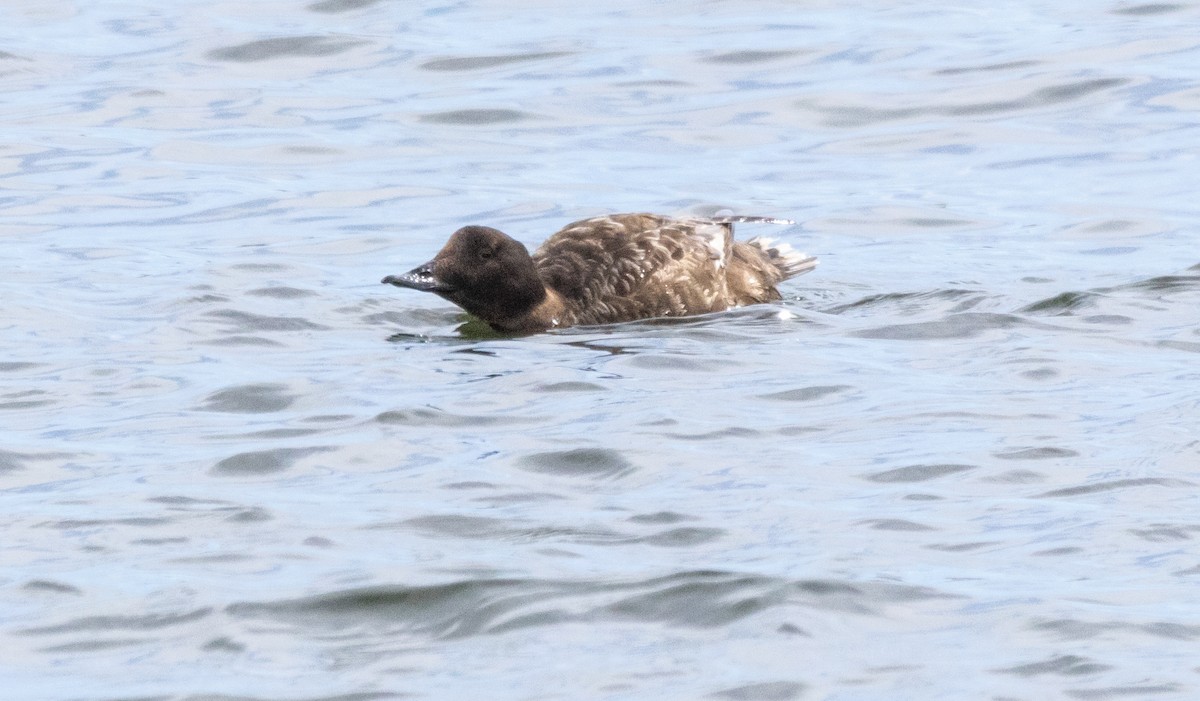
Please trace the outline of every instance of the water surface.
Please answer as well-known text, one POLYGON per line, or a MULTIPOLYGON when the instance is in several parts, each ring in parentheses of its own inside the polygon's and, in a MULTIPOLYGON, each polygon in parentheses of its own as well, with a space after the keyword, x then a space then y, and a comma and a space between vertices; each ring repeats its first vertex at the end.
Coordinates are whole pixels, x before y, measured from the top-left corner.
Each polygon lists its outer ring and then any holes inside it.
POLYGON ((322 2, 103 4, 9 2, 0 62, 5 98, 0 235, 3 239, 0 477, 4 532, 0 627, 6 693, 24 699, 360 700, 402 698, 593 699, 1193 699, 1200 688, 1200 566, 1196 418, 1200 402, 1200 209, 1195 200, 1200 10, 1194 3, 875 4, 754 2, 611 3, 595 10, 562 4, 322 2), (818 271, 786 284, 784 302, 685 320, 649 321, 510 339, 472 334, 447 302, 376 283, 427 259, 457 226, 486 222, 532 245, 571 220, 611 211, 711 212, 719 209, 796 219, 796 227, 744 226, 822 257, 818 271))

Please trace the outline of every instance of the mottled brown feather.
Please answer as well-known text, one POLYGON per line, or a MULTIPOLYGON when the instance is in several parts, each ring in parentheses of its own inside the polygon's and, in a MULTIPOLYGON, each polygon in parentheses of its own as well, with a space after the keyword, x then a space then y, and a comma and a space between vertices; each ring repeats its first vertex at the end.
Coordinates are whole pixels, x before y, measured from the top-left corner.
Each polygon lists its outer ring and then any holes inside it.
POLYGON ((753 218, 722 219, 678 218, 636 212, 575 221, 551 236, 531 256, 537 280, 526 280, 528 263, 517 262, 525 253, 524 247, 500 232, 486 227, 466 227, 455 234, 435 259, 404 276, 385 278, 385 282, 436 292, 503 331, 533 332, 560 326, 612 323, 647 318, 699 314, 780 299, 776 286, 784 279, 813 269, 816 260, 757 239, 742 243, 733 241, 733 221, 753 218), (476 260, 480 248, 497 251, 506 268, 491 260, 476 260), (521 304, 508 304, 506 298, 516 293, 498 291, 498 273, 505 289, 521 290, 521 304), (449 279, 454 282, 439 288, 433 282, 449 279), (472 277, 487 281, 473 285, 472 277), (412 281, 426 275, 420 285, 412 281))

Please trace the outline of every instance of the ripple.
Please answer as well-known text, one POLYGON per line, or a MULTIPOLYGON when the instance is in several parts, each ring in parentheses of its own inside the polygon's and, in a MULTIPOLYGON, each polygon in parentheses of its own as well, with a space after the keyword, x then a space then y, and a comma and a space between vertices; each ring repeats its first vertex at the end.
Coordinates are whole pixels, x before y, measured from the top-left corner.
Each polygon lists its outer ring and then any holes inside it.
POLYGON ((1194 483, 1179 479, 1163 478, 1134 478, 1128 479, 1113 480, 1092 484, 1053 490, 1037 495, 1041 497, 1052 497, 1075 496, 1136 487, 1155 486, 1176 488, 1177 487, 1193 487, 1194 483))
POLYGON ((206 398, 200 410, 231 413, 268 413, 281 411, 292 405, 296 397, 285 393, 287 389, 286 385, 271 383, 263 383, 235 386, 213 393, 206 398))
POLYGON ((933 527, 907 520, 901 519, 869 519, 856 522, 861 525, 866 525, 875 530, 896 531, 933 531, 938 529, 933 527))
POLYGON ((275 286, 255 289, 246 292, 247 295, 280 299, 299 299, 307 297, 317 296, 315 292, 308 290, 286 286, 275 286))
POLYGON ((751 64, 768 62, 797 55, 800 51, 790 50, 741 50, 704 57, 700 59, 705 62, 721 64, 751 64))
POLYGON ((247 63, 265 61, 289 57, 320 57, 331 56, 343 53, 354 47, 370 43, 364 40, 326 36, 297 36, 266 39, 212 50, 205 55, 212 60, 247 63))
POLYGON ((1057 655, 1045 660, 1019 665, 1007 668, 991 670, 998 673, 1015 675, 1025 677, 1034 677, 1046 674, 1073 676, 1090 674, 1113 668, 1111 666, 1091 661, 1087 658, 1073 655, 1057 655))
POLYGON ((329 328, 302 318, 260 315, 237 310, 228 309, 208 312, 206 316, 230 322, 240 332, 323 330, 329 328))
POLYGON ((700 571, 686 572, 630 583, 520 579, 477 579, 419 586, 390 585, 361 588, 284 601, 235 603, 225 611, 236 618, 275 620, 302 627, 341 631, 362 630, 417 634, 443 639, 499 633, 520 628, 576 622, 594 622, 613 619, 688 628, 718 628, 772 608, 802 605, 868 614, 885 605, 948 597, 933 589, 886 583, 850 583, 831 580, 785 580, 762 576, 700 571))
POLYGON ((994 457, 1005 460, 1037 460, 1078 457, 1079 453, 1073 450, 1055 447, 1035 447, 1015 450, 993 454, 994 457))
POLYGON ((1081 292, 1064 292, 1028 305, 1017 311, 1024 313, 1051 313, 1063 315, 1071 313, 1077 310, 1095 306, 1098 297, 1095 293, 1081 292))
POLYGON ((1144 623, 1131 623, 1120 621, 1104 621, 1098 622, 1086 621, 1070 618, 1036 620, 1030 627, 1034 630, 1051 632, 1066 640, 1087 640, 1116 631, 1133 632, 1142 633, 1165 639, 1189 641, 1200 639, 1200 625, 1183 624, 1175 622, 1159 621, 1144 623))
POLYGON ((29 635, 43 635, 75 632, 94 631, 132 630, 137 631, 154 630, 171 627, 206 618, 212 614, 213 609, 206 607, 187 612, 174 614, 149 614, 133 616, 93 616, 75 619, 64 623, 47 626, 24 629, 22 633, 29 635))
POLYGON ((59 594, 82 595, 83 591, 71 585, 50 580, 40 579, 29 581, 21 587, 27 591, 52 593, 59 594))
POLYGON ((667 530, 653 535, 642 537, 638 541, 646 544, 669 547, 689 547, 714 541, 725 535, 726 531, 718 528, 694 527, 681 527, 667 530))
POLYGON ((271 474, 289 469, 298 461, 310 455, 333 451, 328 447, 308 447, 304 448, 280 448, 262 451, 242 452, 222 460, 209 470, 211 474, 225 476, 271 474))
POLYGON ((711 698, 724 699, 731 701, 790 701, 801 697, 806 686, 799 683, 787 681, 773 681, 740 686, 716 692, 709 695, 711 698))
POLYGON ((468 71, 485 69, 519 63, 544 60, 571 55, 571 52, 542 52, 534 53, 483 56, 453 57, 433 60, 420 64, 419 68, 434 71, 468 71))
MULTIPOLYGON (((893 121, 908 120, 931 116, 946 117, 991 116, 1011 112, 1042 108, 1080 100, 1086 97, 1128 85, 1129 79, 1113 77, 1071 81, 1040 87, 1010 98, 981 101, 966 101, 956 104, 903 107, 880 107, 864 104, 822 104, 815 100, 808 99, 798 102, 796 106, 802 110, 823 115, 825 126, 844 128, 857 128, 893 121)), ((943 99, 952 100, 954 95, 946 95, 943 99)))
POLYGON ((919 464, 883 471, 869 475, 867 479, 874 482, 887 483, 906 483, 926 481, 971 470, 977 469, 977 465, 961 464, 919 464))
POLYGON ((521 424, 541 421, 536 417, 526 417, 510 415, 462 415, 431 408, 417 408, 404 410, 391 410, 380 413, 374 419, 377 423, 411 426, 446 427, 451 428, 492 426, 521 424))
POLYGON ((308 6, 307 9, 314 12, 331 14, 350 11, 364 8, 386 1, 384 0, 322 0, 308 6))
POLYGON ((637 468, 618 451, 600 448, 581 448, 564 451, 545 452, 524 456, 518 460, 523 468, 530 471, 569 477, 584 477, 614 479, 625 476, 637 468))
POLYGON ((476 109, 464 109, 441 112, 427 113, 419 116, 419 120, 423 122, 461 126, 479 126, 501 124, 530 120, 537 118, 534 114, 522 111, 510 109, 497 109, 480 108, 476 109))
POLYGON ((856 332, 852 335, 864 338, 894 340, 922 340, 975 338, 989 331, 1000 330, 1027 325, 1021 318, 1010 314, 988 313, 961 313, 951 315, 941 320, 881 326, 856 332))
POLYGON ((1113 14, 1132 16, 1146 16, 1164 14, 1174 12, 1185 9, 1185 5, 1169 3, 1150 3, 1146 4, 1136 5, 1112 10, 1113 14))
POLYGON ((759 395, 758 398, 794 402, 804 402, 817 400, 832 395, 855 389, 852 385, 819 385, 759 395))

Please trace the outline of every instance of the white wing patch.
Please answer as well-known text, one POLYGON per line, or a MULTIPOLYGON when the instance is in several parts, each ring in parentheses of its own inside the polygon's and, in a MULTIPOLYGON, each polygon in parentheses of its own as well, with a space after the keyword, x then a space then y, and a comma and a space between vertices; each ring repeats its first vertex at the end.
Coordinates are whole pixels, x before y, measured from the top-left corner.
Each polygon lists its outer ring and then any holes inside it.
POLYGON ((698 222, 693 225, 694 234, 703 241, 709 250, 710 258, 718 271, 724 268, 727 264, 726 255, 726 247, 729 228, 722 224, 711 222, 698 222))

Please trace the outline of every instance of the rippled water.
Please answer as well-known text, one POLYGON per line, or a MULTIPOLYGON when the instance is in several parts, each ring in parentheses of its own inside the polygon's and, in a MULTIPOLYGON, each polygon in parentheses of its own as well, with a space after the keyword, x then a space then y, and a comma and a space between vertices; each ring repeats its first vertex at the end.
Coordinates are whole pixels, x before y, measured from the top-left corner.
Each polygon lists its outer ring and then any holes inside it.
POLYGON ((1195 699, 1200 692, 1200 502, 1200 411, 1200 206, 1195 193, 1200 119, 1200 7, 1192 3, 873 4, 756 2, 605 3, 598 10, 551 2, 84 3, 12 0, 1 10, 5 140, 0 148, 3 329, 0 368, 0 488, 4 539, 0 575, 0 676, 11 699, 782 699, 1195 699), (817 272, 786 284, 784 303, 691 319, 570 330, 522 338, 480 337, 447 302, 376 282, 425 260, 458 225, 487 222, 533 245, 569 220, 611 211, 704 212, 722 208, 801 221, 765 231, 822 258, 817 272))

